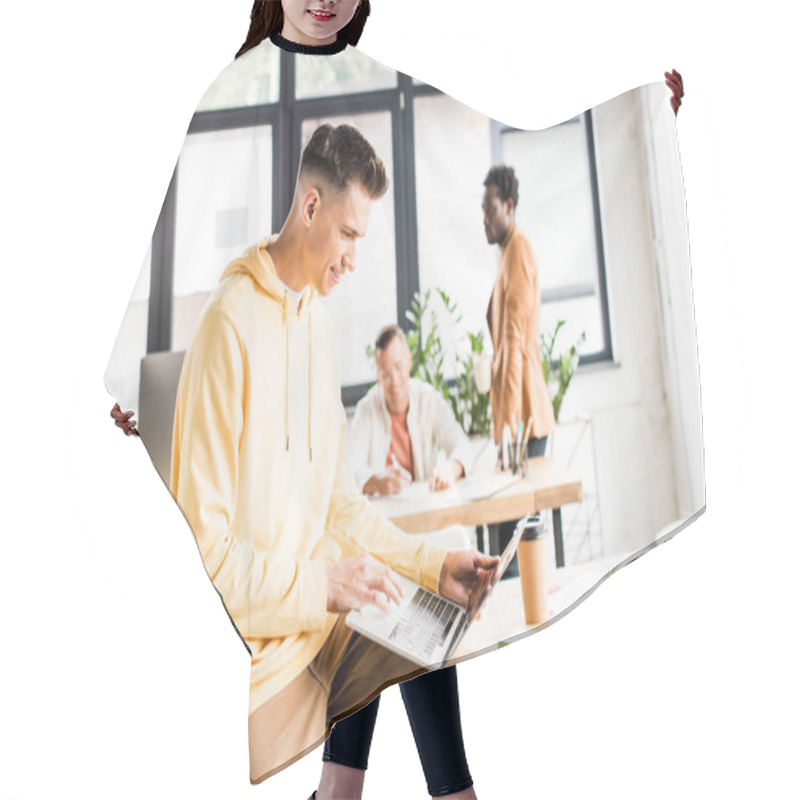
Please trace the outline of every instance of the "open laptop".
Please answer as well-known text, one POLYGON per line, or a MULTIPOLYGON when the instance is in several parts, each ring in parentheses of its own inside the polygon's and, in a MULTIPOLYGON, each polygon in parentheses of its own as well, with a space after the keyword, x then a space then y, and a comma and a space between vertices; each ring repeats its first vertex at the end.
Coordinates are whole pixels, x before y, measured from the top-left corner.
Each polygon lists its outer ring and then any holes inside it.
POLYGON ((403 588, 403 597, 399 605, 393 605, 385 612, 373 605, 348 612, 346 624, 358 632, 398 654, 424 667, 438 668, 447 662, 486 601, 493 588, 503 575, 513 557, 524 530, 540 525, 540 514, 520 519, 509 543, 505 549, 495 570, 485 572, 473 590, 466 608, 424 588, 401 575, 395 575, 403 588))

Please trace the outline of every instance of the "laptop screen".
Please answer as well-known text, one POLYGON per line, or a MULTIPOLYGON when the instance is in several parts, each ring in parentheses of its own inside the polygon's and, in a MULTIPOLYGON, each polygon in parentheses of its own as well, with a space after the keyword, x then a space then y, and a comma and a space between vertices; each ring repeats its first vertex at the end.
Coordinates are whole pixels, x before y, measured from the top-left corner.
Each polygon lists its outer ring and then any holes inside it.
POLYGON ((496 568, 492 571, 486 570, 482 572, 470 596, 470 600, 466 611, 469 622, 473 621, 489 594, 491 590, 504 574, 513 558, 524 531, 528 528, 539 524, 538 514, 535 518, 529 514, 520 520, 515 528, 514 534, 503 552, 496 568))

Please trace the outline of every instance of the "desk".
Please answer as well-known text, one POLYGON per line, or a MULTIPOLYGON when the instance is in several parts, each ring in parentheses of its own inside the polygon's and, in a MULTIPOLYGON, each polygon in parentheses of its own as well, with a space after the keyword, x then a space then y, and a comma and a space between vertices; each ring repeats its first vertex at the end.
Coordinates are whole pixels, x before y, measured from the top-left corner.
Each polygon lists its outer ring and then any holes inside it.
POLYGON ((410 499, 380 498, 372 500, 375 507, 406 533, 421 533, 440 529, 456 524, 476 526, 517 519, 544 509, 552 509, 557 566, 564 567, 563 535, 560 509, 564 504, 582 502, 582 482, 559 464, 548 457, 528 459, 526 476, 490 497, 465 501, 458 496, 458 484, 450 489, 410 499))
POLYGON ((604 558, 578 565, 556 570, 550 577, 548 600, 550 619, 538 627, 525 624, 520 582, 518 577, 498 582, 488 599, 479 619, 472 624, 456 650, 450 663, 454 663, 474 655, 499 647, 540 627, 551 624, 579 601, 621 562, 625 560, 624 556, 604 558))

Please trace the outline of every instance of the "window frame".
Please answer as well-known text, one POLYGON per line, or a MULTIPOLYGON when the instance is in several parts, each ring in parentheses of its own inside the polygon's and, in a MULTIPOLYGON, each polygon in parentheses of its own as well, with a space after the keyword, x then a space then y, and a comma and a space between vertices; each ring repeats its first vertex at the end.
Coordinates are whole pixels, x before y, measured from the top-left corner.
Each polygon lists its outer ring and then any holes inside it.
MULTIPOLYGON (((583 117, 589 170, 590 188, 592 201, 597 270, 597 291, 592 283, 566 284, 542 290, 542 304, 559 301, 597 296, 600 308, 603 343, 602 349, 580 355, 578 365, 583 366, 613 360, 613 352, 610 321, 604 247, 599 192, 592 111, 587 111, 561 123, 557 126, 579 123, 583 117)), ((503 163, 502 135, 507 132, 530 132, 493 120, 491 130, 493 163, 503 163)))
MULTIPOLYGON (((420 272, 416 206, 414 100, 419 97, 443 93, 434 87, 413 81, 411 77, 399 72, 396 87, 333 96, 296 99, 296 64, 294 54, 282 50, 280 56, 279 98, 276 102, 253 106, 195 112, 186 135, 266 125, 272 126, 273 153, 272 230, 280 230, 291 206, 293 185, 300 159, 303 123, 307 118, 379 112, 390 112, 394 171, 393 180, 395 222, 395 269, 398 324, 406 331, 411 325, 404 315, 420 285, 420 272), (289 151, 290 159, 282 157, 289 151)), ((153 234, 147 342, 147 354, 171 350, 174 263, 177 210, 177 190, 180 174, 179 161, 175 166, 153 234)), ((591 112, 587 112, 586 124, 598 260, 598 279, 605 344, 604 351, 580 358, 580 364, 612 359, 608 305, 591 112)), ((372 383, 342 386, 342 400, 347 407, 353 405, 365 395, 372 383)), ((492 121, 492 154, 496 161, 503 131, 512 129, 492 121)), ((550 290, 543 302, 554 299, 557 290, 550 290)))

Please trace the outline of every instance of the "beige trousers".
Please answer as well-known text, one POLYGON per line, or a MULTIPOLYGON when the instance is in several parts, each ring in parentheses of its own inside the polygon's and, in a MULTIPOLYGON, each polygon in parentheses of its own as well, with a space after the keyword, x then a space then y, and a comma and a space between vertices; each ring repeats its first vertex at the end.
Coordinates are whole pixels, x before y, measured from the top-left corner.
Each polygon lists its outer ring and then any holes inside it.
POLYGON ((365 706, 387 686, 417 676, 426 670, 347 628, 342 614, 314 660, 285 688, 256 709, 248 718, 249 736, 250 782, 256 784, 287 767, 320 745, 329 734, 333 723, 365 706))

